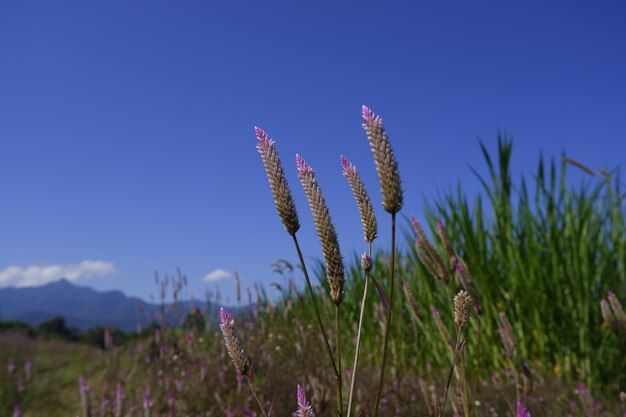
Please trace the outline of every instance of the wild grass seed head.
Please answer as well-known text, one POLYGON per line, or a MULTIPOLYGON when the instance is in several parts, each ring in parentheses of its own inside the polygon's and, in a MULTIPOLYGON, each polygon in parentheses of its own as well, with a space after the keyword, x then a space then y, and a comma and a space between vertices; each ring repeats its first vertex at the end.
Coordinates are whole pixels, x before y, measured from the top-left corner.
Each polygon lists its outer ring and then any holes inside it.
POLYGON ((442 220, 438 220, 437 225, 438 230, 440 238, 446 252, 451 262, 454 266, 454 260, 457 256, 453 249, 449 238, 446 229, 442 220))
POLYGON ((505 348, 506 353, 509 358, 513 358, 515 356, 516 346, 516 338, 511 325, 505 313, 500 311, 499 316, 502 326, 498 330, 501 336, 502 341, 505 348))
POLYGON ((361 218, 365 241, 371 243, 377 236, 377 222, 374 210, 369 196, 366 190, 363 182, 354 165, 349 162, 343 155, 340 158, 343 169, 343 176, 347 179, 359 209, 361 218))
POLYGON ((330 295, 335 304, 338 305, 343 301, 344 295, 344 288, 345 274, 343 261, 335 228, 332 222, 328 208, 313 170, 304 160, 300 155, 296 155, 296 161, 298 172, 298 176, 303 187, 309 203, 321 246, 327 270, 327 277, 330 288, 330 295))
POLYGON ((621 304, 614 293, 612 291, 608 291, 607 298, 617 322, 621 326, 622 330, 626 335, 626 315, 621 304))
POLYGON ((362 257, 361 258, 361 262, 362 270, 367 274, 371 272, 373 268, 373 261, 371 257, 368 253, 363 253, 362 257))
POLYGON ((439 332, 442 337, 448 346, 450 347, 452 342, 451 337, 448 330, 444 324, 441 318, 439 311, 432 305, 430 305, 430 309, 432 317, 439 332))
POLYGON ((611 332, 617 332, 618 328, 618 324, 616 319, 611 310, 611 307, 606 299, 601 299, 600 302, 601 313, 603 318, 604 323, 611 332))
POLYGON ((419 221, 414 217, 410 215, 410 221, 417 235, 416 244, 417 253, 420 260, 429 273, 446 284, 449 282, 447 269, 439 254, 426 235, 419 221))
POLYGON ((257 142, 257 148, 262 158, 273 196, 276 208, 283 224, 288 233, 293 236, 299 230, 300 226, 297 212, 287 180, 279 157, 274 142, 261 128, 255 127, 257 142))
POLYGON ((250 361, 245 352, 243 345, 238 336, 235 326, 234 321, 229 313, 224 308, 220 308, 220 326, 224 339, 226 348, 237 371, 244 375, 248 375, 250 368, 250 361))
POLYGON ((90 393, 90 389, 85 380, 83 376, 80 376, 79 380, 79 384, 81 399, 82 413, 83 417, 91 417, 91 406, 90 393))
POLYGON ((456 325, 459 330, 462 330, 467 324, 469 320, 470 315, 471 303, 471 298, 467 292, 461 289, 454 298, 454 320, 456 325))
POLYGON ((304 389, 299 385, 297 387, 297 406, 296 417, 315 417, 315 415, 312 407, 307 400, 304 389))
POLYGON ((403 291, 407 300, 407 301, 411 307, 416 319, 421 319, 421 317, 418 306, 417 302, 409 285, 408 281, 405 280, 402 282, 403 286, 403 291))
POLYGON ((455 262, 454 267, 455 273, 458 278, 460 283, 464 289, 468 292, 472 300, 473 307, 478 315, 482 315, 482 307, 477 293, 473 285, 469 269, 463 259, 459 256, 455 254, 455 262))
POLYGON ((376 116, 367 106, 363 105, 362 108, 363 127, 367 135, 370 146, 373 156, 380 183, 384 209, 392 215, 400 211, 403 205, 403 194, 397 162, 388 137, 383 126, 382 119, 380 116, 376 116))

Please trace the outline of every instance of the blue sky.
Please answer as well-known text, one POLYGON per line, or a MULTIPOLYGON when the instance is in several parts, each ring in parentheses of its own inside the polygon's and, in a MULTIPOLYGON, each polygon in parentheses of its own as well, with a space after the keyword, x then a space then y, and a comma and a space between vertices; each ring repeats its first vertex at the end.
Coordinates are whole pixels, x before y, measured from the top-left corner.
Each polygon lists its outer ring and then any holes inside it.
POLYGON ((306 257, 321 256, 304 194, 297 180, 294 157, 299 152, 315 170, 327 199, 346 258, 364 249, 358 213, 342 174, 338 156, 343 153, 360 170, 379 213, 380 245, 389 242, 388 219, 382 212, 376 176, 359 115, 363 103, 382 116, 398 158, 405 191, 405 214, 423 215, 422 199, 461 181, 469 195, 479 190, 468 166, 485 171, 477 141, 478 136, 494 151, 498 128, 514 136, 514 172, 532 173, 540 153, 558 157, 562 150, 589 165, 613 168, 623 164, 626 148, 626 6, 623 0, 592 2, 339 2, 164 2, 94 1, 56 2, 2 1, 0 10, 0 285, 30 285, 63 275, 98 289, 118 289, 147 299, 155 290, 153 270, 173 274, 179 265, 189 279, 191 292, 199 299, 217 282, 225 297, 232 297, 232 279, 202 282, 206 274, 239 271, 244 286, 275 280, 268 265, 279 257, 296 261, 292 243, 277 217, 256 145, 253 127, 258 124, 276 141, 304 224, 299 234, 306 257))

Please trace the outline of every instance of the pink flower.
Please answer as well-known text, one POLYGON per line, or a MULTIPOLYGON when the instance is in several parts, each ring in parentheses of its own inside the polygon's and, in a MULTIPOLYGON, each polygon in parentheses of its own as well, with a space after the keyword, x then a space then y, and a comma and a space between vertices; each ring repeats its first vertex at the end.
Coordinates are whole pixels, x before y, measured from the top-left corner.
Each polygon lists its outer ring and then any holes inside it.
POLYGON ((11 374, 15 373, 17 368, 13 359, 10 359, 7 364, 7 369, 10 374, 11 374))
POLYGON ((311 406, 307 400, 306 396, 304 391, 299 384, 297 387, 297 398, 298 408, 296 412, 296 417, 314 417, 315 415, 311 406))
POLYGON ((149 394, 147 391, 143 393, 143 409, 145 410, 149 410, 153 405, 152 401, 150 399, 149 394))
POLYGON ((79 384, 81 395, 87 395, 89 391, 89 388, 83 376, 80 376, 79 380, 79 384))
POLYGON ((299 154, 296 154, 296 163, 298 172, 300 175, 313 173, 313 170, 305 161, 299 154))
POLYGON ((531 417, 531 415, 530 413, 521 402, 518 401, 517 404, 517 417, 531 417))

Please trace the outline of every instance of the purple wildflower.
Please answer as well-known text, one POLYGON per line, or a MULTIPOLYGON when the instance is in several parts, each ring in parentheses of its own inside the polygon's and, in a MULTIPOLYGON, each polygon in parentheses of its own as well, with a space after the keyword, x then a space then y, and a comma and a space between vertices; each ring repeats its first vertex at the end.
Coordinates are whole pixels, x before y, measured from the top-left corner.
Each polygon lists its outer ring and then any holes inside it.
POLYGON ((220 313, 220 326, 228 353, 237 371, 242 374, 248 375, 250 368, 250 362, 244 350, 243 345, 238 336, 235 326, 234 321, 229 313, 225 309, 221 308, 220 313))
POLYGON ((122 386, 119 384, 116 385, 115 398, 115 415, 116 417, 120 417, 123 415, 124 403, 124 395, 122 386))
POLYGON ((297 387, 297 398, 298 408, 296 412, 296 417, 314 417, 315 415, 311 406, 307 400, 306 396, 304 391, 299 384, 297 387))
POLYGON ((516 413, 517 417, 531 417, 531 415, 530 413, 522 403, 518 401, 517 404, 517 411, 516 413))
POLYGON ((153 405, 152 401, 151 401, 149 396, 149 392, 145 391, 143 394, 143 406, 144 410, 149 410, 153 405))
POLYGON ((7 364, 7 369, 10 374, 11 374, 15 373, 17 368, 13 359, 9 359, 8 363, 7 364))

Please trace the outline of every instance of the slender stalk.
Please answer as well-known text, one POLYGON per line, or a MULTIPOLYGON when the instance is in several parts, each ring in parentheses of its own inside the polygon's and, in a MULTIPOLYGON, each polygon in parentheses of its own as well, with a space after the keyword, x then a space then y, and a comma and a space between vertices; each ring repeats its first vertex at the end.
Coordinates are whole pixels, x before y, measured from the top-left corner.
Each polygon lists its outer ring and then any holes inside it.
POLYGON ((449 388, 451 383, 451 379, 453 374, 454 368, 454 361, 453 363, 450 370, 445 388, 440 404, 438 407, 438 417, 442 417, 443 415, 445 402, 449 388))
POLYGON ((465 361, 463 356, 461 356, 460 359, 461 373, 463 381, 463 402, 464 412, 466 416, 470 417, 469 402, 469 394, 467 381, 466 374, 465 361))
POLYGON ((391 272, 389 298, 389 303, 387 313, 384 340, 382 360, 379 378, 378 387, 373 416, 377 417, 378 415, 384 379, 385 370, 391 325, 394 294, 395 248, 396 213, 392 213, 391 216, 392 243, 391 250, 391 272))
POLYGON ((260 409, 262 414, 264 417, 268 417, 268 415, 265 410, 262 404, 254 387, 249 377, 245 378, 248 380, 249 386, 254 397, 260 409))
MULTIPOLYGON (((349 393, 349 397, 348 406, 346 417, 350 417, 351 413, 352 404, 358 365, 360 345, 365 306, 367 296, 370 277, 370 273, 366 271, 365 276, 365 283, 362 301, 361 302, 361 308, 359 320, 356 344, 354 362, 349 393)), ((371 256, 372 246, 371 242, 369 242, 368 247, 368 256, 372 257, 371 256)))
POLYGON ((441 399, 440 404, 438 407, 438 417, 442 417, 443 415, 446 400, 455 366, 457 360, 461 345, 461 330, 460 327, 457 331, 455 346, 453 355, 451 368, 449 374, 445 388, 444 392, 441 399))
POLYGON ((342 385, 342 375, 341 356, 340 333, 340 304, 335 304, 335 311, 336 343, 336 348, 338 371, 338 376, 336 380, 337 390, 337 413, 338 417, 342 417, 343 415, 342 402, 343 404, 342 385))
POLYGON ((300 262, 305 278, 307 285, 314 307, 315 312, 318 322, 332 365, 336 378, 340 378, 340 375, 338 371, 332 351, 328 339, 326 331, 321 318, 317 304, 316 297, 311 284, 304 260, 295 232, 292 236, 300 262))

